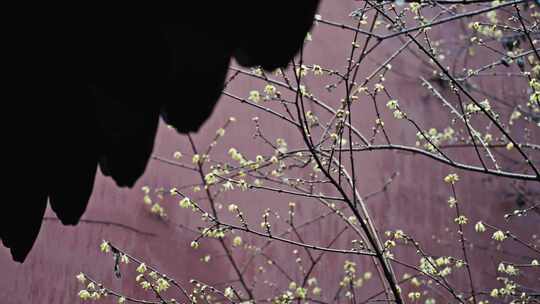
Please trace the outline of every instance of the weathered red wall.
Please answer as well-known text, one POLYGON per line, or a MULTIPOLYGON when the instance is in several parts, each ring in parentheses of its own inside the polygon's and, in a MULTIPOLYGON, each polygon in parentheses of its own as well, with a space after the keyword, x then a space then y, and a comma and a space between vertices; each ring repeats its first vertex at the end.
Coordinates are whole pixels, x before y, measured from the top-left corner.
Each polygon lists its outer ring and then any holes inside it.
MULTIPOLYGON (((142 257, 150 264, 181 280, 195 278, 209 282, 224 281, 235 276, 220 256, 212 259, 209 268, 198 260, 206 253, 219 252, 219 248, 204 242, 199 252, 189 249, 193 234, 177 227, 177 223, 193 227, 194 220, 189 212, 177 210, 175 202, 169 199, 165 205, 170 216, 165 222, 158 219, 143 207, 141 185, 172 187, 185 184, 194 179, 175 167, 153 160, 146 173, 133 189, 118 189, 109 178, 97 177, 93 195, 83 221, 75 227, 63 227, 49 210, 38 240, 26 262, 22 265, 12 262, 6 249, 0 247, 0 299, 0 303, 78 303, 77 293, 81 286, 75 281, 75 275, 81 271, 107 283, 109 287, 131 294, 142 295, 131 278, 124 280, 114 279, 112 258, 99 252, 98 247, 103 239, 109 240, 135 256, 142 257)), ((369 200, 368 205, 381 230, 401 228, 420 236, 422 240, 431 244, 434 254, 443 252, 449 247, 444 243, 437 245, 438 238, 449 237, 445 229, 452 226, 446 201, 451 192, 441 182, 442 178, 452 170, 425 158, 392 152, 364 152, 358 156, 357 169, 361 193, 366 194, 380 188, 386 178, 396 171, 400 174, 387 192, 369 200)), ((457 189, 465 210, 472 222, 484 218, 493 218, 515 208, 515 198, 504 196, 510 189, 508 180, 461 173, 462 180, 457 189)), ((260 142, 252 141, 251 111, 223 97, 211 119, 195 137, 196 143, 206 146, 214 136, 215 132, 229 116, 236 116, 240 121, 227 132, 226 139, 238 149, 252 155, 257 153, 260 142)), ((351 38, 350 33, 320 25, 314 30, 313 40, 306 50, 306 60, 337 69, 343 69, 351 38)), ((400 97, 408 107, 408 114, 435 126, 445 124, 438 119, 445 117, 438 104, 428 97, 428 92, 419 90, 418 79, 389 75, 387 81, 398 85, 400 97)), ((258 192, 238 197, 228 194, 221 198, 224 204, 234 200, 258 221, 261 212, 268 206, 285 210, 287 198, 276 207, 276 196, 258 192)), ((169 158, 176 149, 189 156, 190 149, 185 139, 162 126, 156 142, 155 154, 169 158)), ((326 19, 346 21, 347 14, 354 9, 355 1, 323 1, 321 13, 326 19)), ((324 274, 320 280, 324 287, 339 280, 342 270, 342 261, 329 258, 323 261, 316 273, 324 274)), ((310 230, 307 241, 323 240, 322 244, 327 243, 340 228, 331 221, 325 221, 310 230)), ((261 119, 261 124, 275 136, 288 139, 290 147, 298 146, 289 127, 274 123, 265 115, 257 114, 261 119)), ((361 130, 370 130, 374 119, 372 107, 367 102, 354 109, 356 124, 361 130)), ((393 70, 410 75, 426 72, 425 66, 412 59, 408 62, 401 60, 393 63, 393 70)), ((385 121, 393 131, 393 138, 414 143, 414 131, 409 128, 402 128, 389 118, 385 121)), ((483 272, 494 275, 497 262, 479 248, 473 259, 485 266, 483 272)), ((232 91, 244 96, 258 82, 247 81, 233 84, 232 91)), ((518 228, 522 230, 540 231, 538 218, 531 217, 522 221, 518 228)), ((317 213, 300 203, 299 218, 310 219, 317 213)), ((271 252, 273 256, 291 260, 290 246, 280 252, 274 247, 271 252)), ((320 89, 320 95, 334 105, 340 100, 320 89)), ((504 95, 511 86, 494 88, 497 94, 504 95)), ((399 46, 396 41, 388 44, 388 50, 394 50, 399 46)), ((372 61, 366 65, 369 72, 378 62, 372 61)), ((229 146, 217 148, 223 155, 229 146)), ((197 101, 184 101, 187 107, 197 101)), ((451 252, 458 254, 457 245, 451 252)), ((452 30, 448 30, 447 36, 452 37, 452 30)), ((358 260, 367 263, 367 258, 358 260)), ((285 261, 292 266, 295 262, 285 261)), ((339 243, 345 245, 347 240, 339 243)))

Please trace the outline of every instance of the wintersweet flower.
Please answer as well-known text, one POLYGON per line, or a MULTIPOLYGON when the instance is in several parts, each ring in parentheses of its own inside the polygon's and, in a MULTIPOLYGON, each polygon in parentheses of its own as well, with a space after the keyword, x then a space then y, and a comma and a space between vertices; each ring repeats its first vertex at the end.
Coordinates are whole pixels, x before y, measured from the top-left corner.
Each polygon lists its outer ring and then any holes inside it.
POLYGON ((493 239, 497 241, 504 241, 507 237, 503 231, 499 230, 494 233, 493 232, 492 239, 493 239))
POLYGON ((84 284, 86 280, 86 277, 85 276, 82 272, 80 273, 76 276, 76 278, 79 282, 84 284))
POLYGON ((484 225, 481 221, 480 221, 475 224, 475 231, 481 233, 481 232, 485 232, 486 230, 485 226, 484 225))
POLYGON ((453 173, 448 175, 444 178, 445 183, 454 184, 458 181, 459 181, 459 176, 457 174, 453 173))
POLYGON ((255 90, 251 90, 253 91, 250 91, 248 99, 253 102, 258 103, 260 100, 260 92, 255 90))
POLYGON ((91 294, 86 290, 83 290, 79 291, 78 295, 82 300, 86 300, 91 298, 91 294))
POLYGON ((137 268, 136 271, 140 273, 143 273, 147 271, 147 267, 146 267, 145 263, 141 263, 137 268))
POLYGON ((242 245, 242 241, 243 242, 241 237, 240 236, 236 236, 233 240, 233 246, 237 247, 242 245))
POLYGON ((107 241, 103 240, 103 241, 100 245, 100 249, 101 251, 106 253, 110 252, 110 248, 111 250, 109 243, 107 241))

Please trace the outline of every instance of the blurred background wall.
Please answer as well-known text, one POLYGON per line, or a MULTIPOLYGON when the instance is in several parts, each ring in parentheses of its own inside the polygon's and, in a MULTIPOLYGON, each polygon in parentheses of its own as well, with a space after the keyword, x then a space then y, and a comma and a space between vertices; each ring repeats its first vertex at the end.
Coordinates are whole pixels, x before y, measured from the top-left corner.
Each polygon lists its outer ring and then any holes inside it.
MULTIPOLYGON (((207 282, 222 283, 234 280, 235 275, 218 245, 214 242, 201 241, 201 249, 192 250, 189 245, 196 235, 181 226, 196 228, 198 221, 191 212, 177 208, 178 199, 166 198, 163 205, 168 215, 165 221, 151 213, 143 202, 142 186, 168 189, 198 182, 196 175, 159 160, 152 160, 145 174, 133 189, 118 189, 110 178, 98 177, 88 209, 79 225, 72 227, 63 227, 49 209, 38 239, 26 262, 22 264, 12 262, 7 250, 0 247, 0 303, 79 303, 77 293, 82 287, 74 278, 80 271, 84 272, 115 290, 139 297, 153 298, 136 286, 132 271, 124 271, 122 280, 114 278, 112 257, 99 252, 99 244, 105 239, 185 283, 191 278, 207 282), (212 258, 207 263, 200 260, 208 253, 212 258)), ((361 195, 380 190, 391 176, 398 173, 387 190, 370 198, 367 205, 381 232, 387 229, 402 229, 420 238, 434 254, 459 254, 451 213, 446 206, 450 191, 440 182, 449 172, 458 172, 462 180, 457 187, 463 210, 473 223, 480 219, 499 217, 517 207, 510 180, 460 172, 446 167, 424 157, 389 151, 361 152, 356 163, 361 195)), ((291 149, 299 145, 299 139, 289 127, 223 96, 211 118, 193 138, 201 149, 209 145, 220 127, 232 116, 238 118, 215 149, 216 154, 225 159, 227 150, 232 146, 251 157, 262 152, 261 142, 254 139, 253 116, 258 116, 262 127, 271 138, 284 137, 291 149)), ((430 76, 431 70, 415 56, 405 56, 392 63, 393 67, 386 77, 402 104, 407 106, 408 114, 432 127, 443 127, 447 122, 446 114, 426 90, 421 90, 416 75, 430 76)), ((317 24, 305 51, 305 61, 341 71, 344 67, 353 33, 317 24)), ((287 212, 287 201, 294 198, 261 192, 245 193, 232 192, 218 198, 224 206, 231 202, 237 203, 257 222, 266 207, 287 212)), ((492 284, 487 278, 495 276, 499 253, 493 254, 490 239, 479 239, 468 225, 468 235, 480 244, 473 249, 472 260, 483 265, 475 277, 477 281, 492 284)), ((191 149, 185 136, 178 135, 162 124, 156 141, 155 155, 172 161, 174 151, 180 151, 190 159, 191 149)), ((330 299, 343 272, 343 259, 327 255, 314 273, 330 299)), ((326 19, 350 24, 349 13, 359 6, 357 1, 323 1, 320 14, 326 19)), ((327 244, 342 228, 330 219, 315 224, 304 233, 305 241, 327 244)), ((400 45, 400 40, 391 40, 379 53, 371 54, 360 73, 360 80, 400 45)), ((368 134, 374 122, 373 110, 367 101, 354 109, 354 123, 368 134)), ((391 119, 389 113, 386 122, 394 140, 415 143, 415 132, 391 119)), ((272 246, 268 253, 288 269, 297 268, 291 246, 272 246)), ((262 90, 265 83, 244 78, 233 82, 228 90, 244 98, 253 87, 262 90)), ((329 81, 307 80, 313 92, 334 106, 340 101, 336 94, 327 92, 324 87, 329 81)), ((494 95, 504 97, 514 94, 519 89, 511 83, 487 83, 494 95)), ((540 231, 539 214, 534 214, 513 227, 518 231, 540 231)), ((306 220, 315 217, 321 210, 298 203, 297 220, 306 220)), ((525 262, 527 256, 521 249, 501 248, 509 258, 525 262)), ((460 27, 451 25, 438 32, 448 41, 455 39, 460 27)), ((274 270, 269 270, 262 278, 288 285, 287 281, 274 270)), ((362 271, 373 269, 368 258, 354 258, 362 271)), ((467 156, 472 152, 456 149, 452 154, 463 159, 475 159, 467 156)), ((378 283, 368 283, 362 290, 367 295, 373 293, 378 283)), ((261 35, 262 43, 274 43, 278 38, 261 35)), ((351 239, 346 236, 336 244, 347 247, 351 239)), ((196 106, 197 100, 181 100, 188 106, 196 106)), ((237 258, 245 261, 247 253, 237 252, 237 258)), ((245 241, 261 242, 254 237, 244 236, 245 241)), ((248 271, 248 277, 258 274, 255 268, 248 271)), ((25 203, 23 194, 17 203, 25 203)), ((402 252, 411 258, 415 253, 402 252)))

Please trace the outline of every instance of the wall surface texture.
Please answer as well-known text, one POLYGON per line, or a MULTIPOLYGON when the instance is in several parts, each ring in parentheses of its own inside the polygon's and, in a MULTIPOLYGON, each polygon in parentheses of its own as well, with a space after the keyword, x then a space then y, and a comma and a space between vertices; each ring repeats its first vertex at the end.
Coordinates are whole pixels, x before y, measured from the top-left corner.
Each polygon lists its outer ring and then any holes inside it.
MULTIPOLYGON (((167 220, 161 220, 149 211, 143 203, 142 186, 171 188, 187 185, 196 181, 197 176, 158 160, 152 160, 145 174, 133 189, 118 189, 110 179, 100 176, 96 179, 93 196, 81 223, 74 227, 63 227, 49 209, 38 239, 26 262, 22 264, 12 262, 6 248, 0 248, 0 302, 5 304, 28 303, 79 303, 77 293, 81 287, 74 277, 82 271, 112 288, 139 297, 153 298, 139 289, 129 271, 122 274, 127 278, 119 280, 114 277, 112 256, 99 252, 99 244, 105 239, 183 282, 193 278, 208 282, 224 282, 234 279, 234 273, 215 242, 203 242, 200 250, 194 251, 189 246, 195 234, 181 227, 196 227, 198 222, 189 211, 179 210, 176 200, 166 198, 163 204, 168 214, 167 220), (207 254, 212 254, 212 260, 204 264, 200 258, 207 254)), ((363 196, 378 190, 393 173, 400 172, 386 192, 376 195, 367 202, 369 209, 381 231, 400 228, 418 235, 437 255, 449 251, 459 255, 458 246, 446 244, 443 239, 452 223, 445 203, 451 193, 440 181, 451 170, 427 158, 388 151, 360 153, 356 165, 360 191, 363 196)), ((232 146, 252 157, 262 150, 260 141, 253 140, 252 116, 259 115, 261 126, 273 136, 287 139, 290 150, 297 145, 299 139, 290 128, 223 96, 211 118, 193 138, 200 147, 208 146, 216 132, 231 115, 239 119, 226 133, 226 144, 216 146, 216 153, 226 158, 227 149, 232 146)), ((510 194, 510 181, 460 172, 462 179, 458 189, 464 210, 473 222, 479 219, 499 216, 515 208, 515 197, 510 194)), ((387 75, 387 82, 392 84, 396 94, 408 107, 408 114, 426 122, 427 126, 436 126, 445 115, 426 91, 421 91, 418 80, 408 75, 425 75, 431 71, 412 56, 393 62, 393 71, 387 75)), ((305 53, 306 62, 313 62, 339 70, 344 68, 352 33, 317 24, 305 53)), ((258 192, 236 196, 232 193, 219 197, 222 203, 237 202, 256 223, 266 207, 287 211, 288 197, 258 192)), ((161 125, 156 142, 155 155, 169 159, 177 149, 190 158, 191 150, 186 138, 161 125)), ((325 19, 349 23, 348 14, 359 5, 357 1, 324 1, 320 10, 325 19)), ((343 261, 327 257, 316 270, 321 286, 334 286, 342 274, 343 261)), ((321 240, 321 245, 330 242, 340 228, 330 220, 315 225, 304 235, 306 242, 321 240)), ((373 122, 373 108, 368 104, 355 107, 355 124, 369 135, 373 122)), ((485 266, 483 270, 487 276, 493 276, 497 266, 488 252, 478 246, 472 259, 485 266)), ((289 269, 295 267, 294 259, 290 258, 292 247, 273 246, 269 253, 289 269)), ((399 40, 394 40, 385 47, 389 52, 372 54, 361 73, 370 71, 400 45, 399 40)), ((388 117, 387 124, 393 131, 393 138, 414 143, 415 132, 399 125, 388 117)), ((264 83, 251 80, 238 80, 231 85, 230 91, 245 97, 252 87, 262 88, 264 83)), ((540 231, 540 222, 537 214, 520 222, 515 231, 540 231)), ((340 101, 337 96, 324 91, 315 78, 309 85, 325 100, 334 105, 340 101)), ((319 212, 299 203, 298 221, 313 218, 319 212)), ((512 83, 493 88, 493 93, 501 96, 512 93, 512 83)), ((268 279, 288 285, 278 273, 268 274, 268 279)), ((440 34, 451 39, 455 35, 451 26, 440 34)), ((510 257, 520 256, 521 252, 506 248, 510 257)), ((197 106, 197 100, 181 100, 187 106, 197 106)), ((367 285, 365 290, 368 295, 376 290, 367 285)), ((361 269, 369 259, 358 260, 361 269)), ((346 247, 350 238, 337 243, 346 247)), ((269 43, 273 43, 273 38, 262 36, 269 43)), ((478 282, 482 281, 483 275, 478 275, 478 282)))

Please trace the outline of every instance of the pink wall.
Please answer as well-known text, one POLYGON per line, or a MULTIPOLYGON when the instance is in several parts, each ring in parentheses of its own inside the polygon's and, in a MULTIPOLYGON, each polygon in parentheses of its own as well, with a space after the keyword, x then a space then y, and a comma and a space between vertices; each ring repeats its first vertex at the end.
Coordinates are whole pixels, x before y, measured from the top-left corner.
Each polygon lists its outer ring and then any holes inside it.
MULTIPOLYGON (((63 227, 49 210, 38 240, 24 265, 11 262, 7 249, 0 247, 0 263, 3 274, 0 278, 0 303, 78 303, 77 293, 81 286, 75 281, 75 275, 81 271, 105 282, 108 287, 138 296, 144 296, 131 277, 121 280, 114 279, 112 258, 99 252, 98 247, 103 239, 107 239, 135 256, 144 258, 148 263, 182 281, 193 278, 209 282, 223 282, 235 277, 215 242, 203 242, 200 250, 194 251, 188 248, 194 234, 177 227, 178 223, 195 228, 198 222, 188 211, 178 209, 175 200, 167 199, 164 204, 170 217, 164 222, 151 214, 143 204, 141 186, 162 187, 182 186, 191 182, 197 177, 159 161, 151 161, 147 172, 133 189, 117 189, 109 178, 98 177, 92 198, 82 223, 75 227, 63 227), (207 266, 199 258, 208 253, 217 253, 207 266)), ((388 191, 369 200, 368 206, 381 231, 388 229, 402 229, 418 236, 431 247, 433 254, 443 254, 450 248, 446 243, 457 237, 444 231, 448 227, 454 228, 446 202, 451 190, 441 183, 441 178, 453 170, 422 157, 393 152, 363 152, 356 163, 360 191, 364 195, 380 188, 386 178, 398 170, 399 175, 388 191)), ((504 194, 510 192, 510 181, 459 172, 463 179, 458 186, 458 194, 464 209, 472 222, 484 218, 494 218, 516 208, 515 198, 504 194)), ((196 142, 202 146, 208 145, 219 127, 232 115, 240 120, 227 132, 225 140, 252 157, 263 150, 259 141, 252 141, 253 130, 251 118, 256 112, 223 97, 212 117, 195 137, 196 142)), ((446 123, 440 106, 418 84, 417 79, 388 74, 387 79, 408 110, 408 114, 430 126, 440 127, 446 123)), ((306 61, 342 70, 350 43, 350 33, 320 25, 314 31, 313 40, 306 49, 306 61)), ((276 210, 286 210, 289 197, 259 192, 247 194, 234 192, 219 198, 222 203, 237 202, 256 223, 264 209, 270 206, 276 210)), ((191 155, 187 140, 162 126, 156 142, 155 154, 171 159, 175 150, 191 155)), ((341 276, 343 259, 327 256, 316 271, 322 286, 334 286, 341 276)), ((304 233, 305 241, 327 243, 341 227, 333 220, 324 220, 304 233)), ((346 21, 346 16, 359 3, 352 1, 323 1, 321 12, 325 19, 346 21)), ((283 136, 289 143, 290 148, 299 147, 299 139, 289 127, 273 122, 267 115, 258 113, 262 126, 274 138, 283 136)), ((497 264, 491 253, 476 247, 473 251, 473 260, 484 266, 477 276, 478 283, 495 273, 497 264)), ((373 110, 369 100, 353 109, 357 127, 368 133, 373 124, 373 110)), ((414 143, 414 131, 395 122, 388 116, 386 121, 396 141, 414 143)), ((393 70, 410 75, 430 72, 414 58, 407 61, 400 60, 393 63, 393 70)), ((273 246, 269 253, 293 271, 295 263, 291 258, 292 247, 280 248, 273 246)), ((540 231, 540 222, 535 214, 515 226, 517 232, 540 231)), ((243 97, 253 87, 262 88, 261 83, 250 80, 233 84, 231 91, 243 97)), ((389 51, 371 57, 362 73, 367 74, 377 64, 377 60, 399 47, 399 41, 394 40, 385 46, 389 51)), ((320 97, 335 106, 339 100, 335 96, 315 87, 322 81, 308 80, 309 84, 320 97)), ((309 208, 309 204, 299 204, 298 218, 306 220, 314 217, 320 209, 309 208)), ((500 96, 512 93, 513 87, 510 83, 492 89, 500 96)), ((480 239, 468 229, 467 234, 478 244, 489 245, 488 237, 480 239)), ((216 156, 224 159, 230 145, 218 145, 216 156)), ((274 270, 269 270, 268 278, 287 284, 274 270)), ((525 253, 512 247, 503 247, 511 253, 508 258, 525 253)), ((370 268, 368 259, 360 257, 357 261, 361 268, 370 268)), ((336 246, 346 246, 351 238, 344 236, 336 246)), ((451 254, 459 254, 458 246, 451 245, 451 254)), ((469 157, 458 151, 454 154, 464 160, 469 157)), ((373 292, 375 283, 366 288, 366 294, 373 292)), ((448 28, 447 39, 452 39, 452 30, 448 28)), ((261 245, 260 240, 245 238, 261 245)), ((197 101, 184 101, 193 104, 197 101)))

